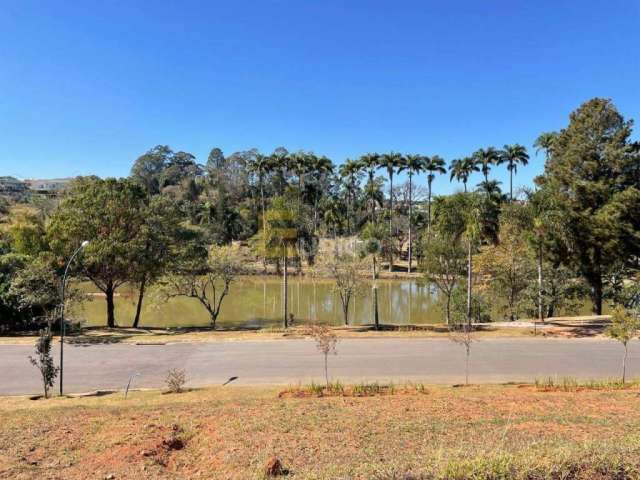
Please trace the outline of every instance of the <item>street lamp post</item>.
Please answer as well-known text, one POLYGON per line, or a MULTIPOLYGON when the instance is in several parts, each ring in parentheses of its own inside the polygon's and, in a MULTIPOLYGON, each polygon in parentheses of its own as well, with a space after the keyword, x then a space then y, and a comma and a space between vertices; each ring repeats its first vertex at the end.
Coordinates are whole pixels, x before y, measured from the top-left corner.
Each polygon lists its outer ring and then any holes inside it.
POLYGON ((61 318, 60 351, 60 372, 59 393, 61 397, 63 394, 63 371, 64 349, 64 341, 66 325, 64 320, 65 298, 67 278, 69 269, 73 261, 80 251, 86 247, 90 242, 86 240, 81 243, 81 244, 75 251, 67 263, 64 273, 62 282, 61 297, 61 318))

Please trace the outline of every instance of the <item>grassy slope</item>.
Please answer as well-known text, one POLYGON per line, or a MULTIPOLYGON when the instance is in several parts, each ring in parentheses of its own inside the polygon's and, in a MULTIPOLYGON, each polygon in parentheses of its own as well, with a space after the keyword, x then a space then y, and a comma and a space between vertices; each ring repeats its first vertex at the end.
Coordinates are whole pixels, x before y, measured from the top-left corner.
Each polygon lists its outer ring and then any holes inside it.
POLYGON ((121 394, 96 398, 32 401, 25 398, 0 398, 0 478, 106 478, 113 473, 114 478, 262 478, 264 465, 271 454, 279 457, 294 479, 511 478, 640 478, 634 470, 640 461, 640 413, 639 390, 587 390, 575 392, 538 392, 534 387, 486 386, 463 388, 428 387, 426 393, 360 398, 278 398, 278 390, 243 387, 209 389, 165 396, 157 392, 134 392, 126 402, 121 394), (184 442, 184 448, 172 450, 167 445, 177 438, 184 442), (621 465, 626 465, 626 476, 620 476, 621 465))

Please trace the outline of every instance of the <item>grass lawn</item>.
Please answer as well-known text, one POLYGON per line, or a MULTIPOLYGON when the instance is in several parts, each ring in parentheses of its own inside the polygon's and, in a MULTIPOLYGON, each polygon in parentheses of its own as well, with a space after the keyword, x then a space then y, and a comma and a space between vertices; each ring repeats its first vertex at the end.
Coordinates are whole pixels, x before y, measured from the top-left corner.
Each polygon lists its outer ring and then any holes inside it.
POLYGON ((611 479, 640 478, 640 390, 637 386, 629 389, 561 389, 530 386, 476 386, 460 388, 428 386, 424 389, 396 389, 396 393, 369 397, 297 397, 277 388, 219 387, 168 395, 156 391, 134 392, 125 401, 121 393, 99 397, 33 400, 23 397, 0 398, 0 478, 129 479, 146 478, 265 479, 265 466, 270 458, 277 457, 292 479, 502 479, 520 478, 533 479, 611 479))

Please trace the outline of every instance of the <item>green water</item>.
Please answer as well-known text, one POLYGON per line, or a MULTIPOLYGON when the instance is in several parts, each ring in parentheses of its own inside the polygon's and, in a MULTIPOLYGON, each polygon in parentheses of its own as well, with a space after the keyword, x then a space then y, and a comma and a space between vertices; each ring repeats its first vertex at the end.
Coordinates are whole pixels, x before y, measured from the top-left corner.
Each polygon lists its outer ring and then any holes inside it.
MULTIPOLYGON (((217 325, 222 328, 248 328, 278 326, 282 324, 282 284, 278 277, 243 277, 232 284, 229 295, 224 299, 217 325)), ((444 321, 442 305, 434 288, 412 280, 377 280, 380 323, 392 324, 417 324, 440 323, 444 321)), ((333 291, 333 283, 328 280, 314 280, 291 277, 289 284, 289 309, 297 323, 318 322, 339 325, 344 323, 340 299, 333 291)), ((209 314, 196 299, 179 297, 164 303, 158 303, 151 290, 145 299, 142 312, 140 327, 196 327, 209 325, 209 314)), ((124 286, 119 289, 115 302, 117 325, 130 326, 136 311, 137 291, 124 286)), ((372 322, 372 299, 371 284, 367 283, 362 294, 351 301, 348 324, 356 325, 372 322)), ((85 321, 87 325, 97 326, 106 324, 106 303, 103 297, 95 297, 83 305, 75 315, 85 321)), ((82 289, 88 292, 96 291, 92 284, 83 284, 82 289)))
MULTIPOLYGON (((229 295, 224 299, 218 321, 219 327, 261 327, 282 324, 282 281, 276 277, 245 277, 232 284, 229 295)), ((442 314, 436 293, 427 286, 411 281, 389 280, 378 280, 378 298, 380 322, 401 324, 420 323, 442 323, 442 314)), ((288 297, 289 309, 297 323, 319 322, 338 325, 344 323, 340 299, 333 291, 333 283, 327 280, 312 280, 293 277, 289 282, 288 297)), ((165 303, 158 303, 151 291, 146 297, 141 316, 141 326, 154 327, 209 326, 209 314, 195 298, 175 298, 165 303)), ((121 327, 130 325, 135 314, 137 295, 135 290, 122 286, 115 300, 116 320, 121 327)), ((372 297, 370 284, 366 284, 363 293, 350 301, 349 324, 372 323, 372 297)), ((104 325, 106 321, 106 303, 103 297, 94 297, 83 305, 76 315, 85 320, 87 325, 104 325)), ((89 284, 82 284, 82 290, 94 292, 96 288, 89 284)))

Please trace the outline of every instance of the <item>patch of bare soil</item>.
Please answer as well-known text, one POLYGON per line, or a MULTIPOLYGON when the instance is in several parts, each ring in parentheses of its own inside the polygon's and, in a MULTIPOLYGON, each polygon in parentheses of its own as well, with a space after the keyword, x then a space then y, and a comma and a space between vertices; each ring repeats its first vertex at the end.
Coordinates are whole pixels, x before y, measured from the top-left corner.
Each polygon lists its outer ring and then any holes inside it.
POLYGON ((385 393, 368 396, 346 395, 324 397, 285 395, 274 389, 220 388, 200 390, 166 397, 156 392, 135 392, 125 401, 121 396, 46 400, 37 402, 0 399, 0 479, 62 478, 66 480, 103 479, 249 479, 281 476, 286 473, 297 479, 342 478, 346 479, 401 478, 407 472, 414 472, 417 479, 424 472, 438 471, 442 463, 499 455, 522 455, 535 451, 535 461, 552 461, 559 452, 573 453, 594 442, 600 453, 614 447, 616 458, 640 457, 637 433, 640 428, 640 403, 635 390, 587 390, 576 392, 539 392, 532 388, 488 386, 457 389, 429 386, 428 395, 402 392, 393 395, 385 393))

